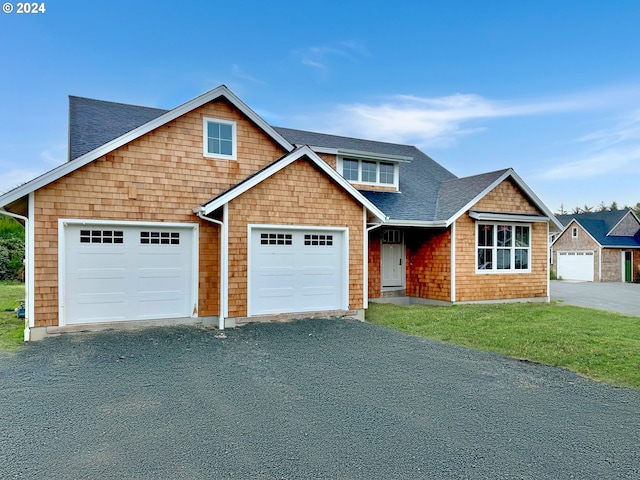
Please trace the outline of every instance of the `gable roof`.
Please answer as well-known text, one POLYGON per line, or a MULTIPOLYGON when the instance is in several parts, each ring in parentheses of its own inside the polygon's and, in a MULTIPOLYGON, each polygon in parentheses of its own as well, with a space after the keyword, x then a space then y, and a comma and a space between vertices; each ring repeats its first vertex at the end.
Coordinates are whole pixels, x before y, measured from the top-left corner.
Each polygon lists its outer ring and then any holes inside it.
MULTIPOLYGON (((0 207, 5 206, 95 160, 169 122, 209 102, 220 98, 224 98, 256 124, 288 153, 295 148, 225 86, 223 85, 201 95, 138 126, 77 157, 30 181, 0 196, 0 207)), ((71 148, 81 152, 87 145, 92 146, 113 133, 117 128, 107 128, 111 132, 103 138, 101 133, 95 133, 95 128, 86 131, 93 131, 90 138, 74 132, 69 138, 78 143, 71 148)), ((121 110, 118 106, 124 105, 106 101, 108 107, 103 116, 109 119, 107 123, 112 124, 117 122, 117 118, 112 118, 116 111, 122 115, 125 109, 130 112, 140 108, 148 111, 139 115, 138 119, 144 121, 146 115, 154 115, 146 107, 126 106, 121 110)), ((76 129, 81 128, 78 121, 72 120, 69 125, 76 129)), ((95 108, 101 102, 85 103, 95 108)), ((90 115, 80 115, 86 121, 90 121, 90 115)), ((130 124, 121 128, 126 129, 130 128, 130 124)), ((81 103, 76 103, 77 108, 81 103)))
POLYGON ((560 229, 553 215, 511 168, 463 178, 457 177, 414 146, 369 140, 270 126, 223 85, 171 110, 166 110, 69 96, 69 155, 70 161, 19 187, 0 196, 0 208, 9 204, 166 123, 210 101, 223 97, 241 111, 289 153, 297 146, 309 145, 314 153, 331 153, 337 155, 354 155, 366 158, 395 161, 399 166, 399 192, 358 191, 332 168, 341 181, 380 212, 384 212, 388 223, 431 226, 448 226, 504 179, 511 177, 533 204, 560 229))
POLYGON ((273 162, 234 186, 210 200, 194 210, 195 214, 208 215, 221 207, 225 204, 252 188, 267 178, 273 175, 297 160, 306 156, 309 160, 323 171, 328 176, 337 183, 353 198, 364 206, 377 218, 383 222, 386 218, 385 214, 369 201, 354 187, 332 168, 307 146, 297 148, 274 162, 273 162))
POLYGON ((626 247, 635 248, 640 247, 640 226, 637 232, 632 236, 628 236, 612 235, 613 231, 627 215, 632 215, 640 224, 640 221, 632 210, 619 210, 615 211, 589 212, 578 214, 558 215, 558 220, 562 222, 567 231, 574 222, 580 225, 601 247, 626 247))

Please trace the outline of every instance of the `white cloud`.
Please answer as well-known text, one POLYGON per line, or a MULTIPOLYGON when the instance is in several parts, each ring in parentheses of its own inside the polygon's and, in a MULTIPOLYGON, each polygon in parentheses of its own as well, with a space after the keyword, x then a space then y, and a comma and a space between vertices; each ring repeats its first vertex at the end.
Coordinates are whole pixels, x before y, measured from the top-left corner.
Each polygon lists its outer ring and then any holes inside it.
POLYGON ((640 172, 640 144, 626 148, 614 149, 609 149, 590 155, 586 155, 582 158, 572 160, 568 159, 557 161, 555 166, 550 168, 539 174, 539 178, 550 180, 579 179, 583 179, 599 177, 613 173, 623 175, 627 175, 640 172))
POLYGON ((293 53, 300 61, 304 65, 317 70, 324 70, 328 69, 333 58, 338 57, 350 60, 354 60, 359 57, 368 56, 366 48, 359 42, 354 40, 340 42, 334 46, 316 46, 294 50, 293 53))

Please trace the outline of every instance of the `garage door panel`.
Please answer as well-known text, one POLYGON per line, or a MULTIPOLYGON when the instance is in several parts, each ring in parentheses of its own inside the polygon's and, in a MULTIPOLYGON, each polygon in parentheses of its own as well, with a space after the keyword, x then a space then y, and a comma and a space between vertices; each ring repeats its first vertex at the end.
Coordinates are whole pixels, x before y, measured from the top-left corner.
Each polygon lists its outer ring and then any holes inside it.
POLYGON ((272 229, 252 228, 250 248, 251 254, 249 278, 250 286, 249 311, 251 315, 294 312, 331 310, 343 308, 343 287, 346 283, 342 254, 343 248, 343 232, 339 231, 319 232, 315 230, 295 229, 272 229), (280 238, 281 243, 276 245, 266 243, 280 238))
POLYGON ((65 228, 64 299, 64 322, 68 324, 159 318, 169 318, 191 316, 193 308, 195 257, 193 250, 193 227, 172 226, 163 230, 157 227, 125 225, 105 226, 95 224, 89 230, 84 226, 70 225, 65 228), (162 231, 166 231, 167 242, 176 242, 168 245, 143 243, 143 232, 157 231, 159 240, 162 231), (92 234, 88 241, 82 241, 82 235, 88 231, 92 234), (111 236, 118 234, 118 244, 111 236), (105 245, 101 241, 112 242, 105 245))
POLYGON ((557 275, 563 279, 568 280, 594 281, 594 253, 587 251, 559 251, 557 255, 558 270, 557 275))

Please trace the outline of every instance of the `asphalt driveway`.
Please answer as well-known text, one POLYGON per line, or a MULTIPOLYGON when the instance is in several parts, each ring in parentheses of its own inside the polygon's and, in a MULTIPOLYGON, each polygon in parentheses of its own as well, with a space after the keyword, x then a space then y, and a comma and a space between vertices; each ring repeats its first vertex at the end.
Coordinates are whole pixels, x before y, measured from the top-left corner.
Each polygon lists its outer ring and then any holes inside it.
POLYGON ((347 320, 306 320, 283 324, 250 325, 226 332, 228 338, 216 338, 216 330, 179 327, 69 335, 27 345, 20 353, 0 356, 0 478, 94 479, 217 478, 258 479, 464 479, 640 479, 640 391, 605 386, 565 371, 404 335, 378 326, 347 320))
POLYGON ((606 282, 550 281, 550 288, 551 300, 562 300, 565 304, 612 311, 627 314, 640 316, 640 283, 606 282))

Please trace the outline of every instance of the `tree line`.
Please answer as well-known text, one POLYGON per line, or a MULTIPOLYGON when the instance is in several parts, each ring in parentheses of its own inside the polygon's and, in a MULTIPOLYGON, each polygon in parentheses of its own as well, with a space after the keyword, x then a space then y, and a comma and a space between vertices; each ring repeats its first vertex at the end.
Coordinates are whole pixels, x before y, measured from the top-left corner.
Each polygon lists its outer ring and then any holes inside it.
POLYGON ((640 217, 640 201, 634 206, 630 206, 626 205, 621 208, 615 200, 610 204, 606 204, 603 200, 598 206, 594 207, 586 204, 583 207, 577 206, 570 210, 566 210, 563 204, 561 204, 556 214, 561 215, 577 214, 593 212, 618 211, 621 210, 633 210, 640 217))
POLYGON ((18 221, 11 217, 4 215, 0 215, 0 280, 24 280, 24 266, 23 262, 25 251, 25 232, 24 228, 18 221))

